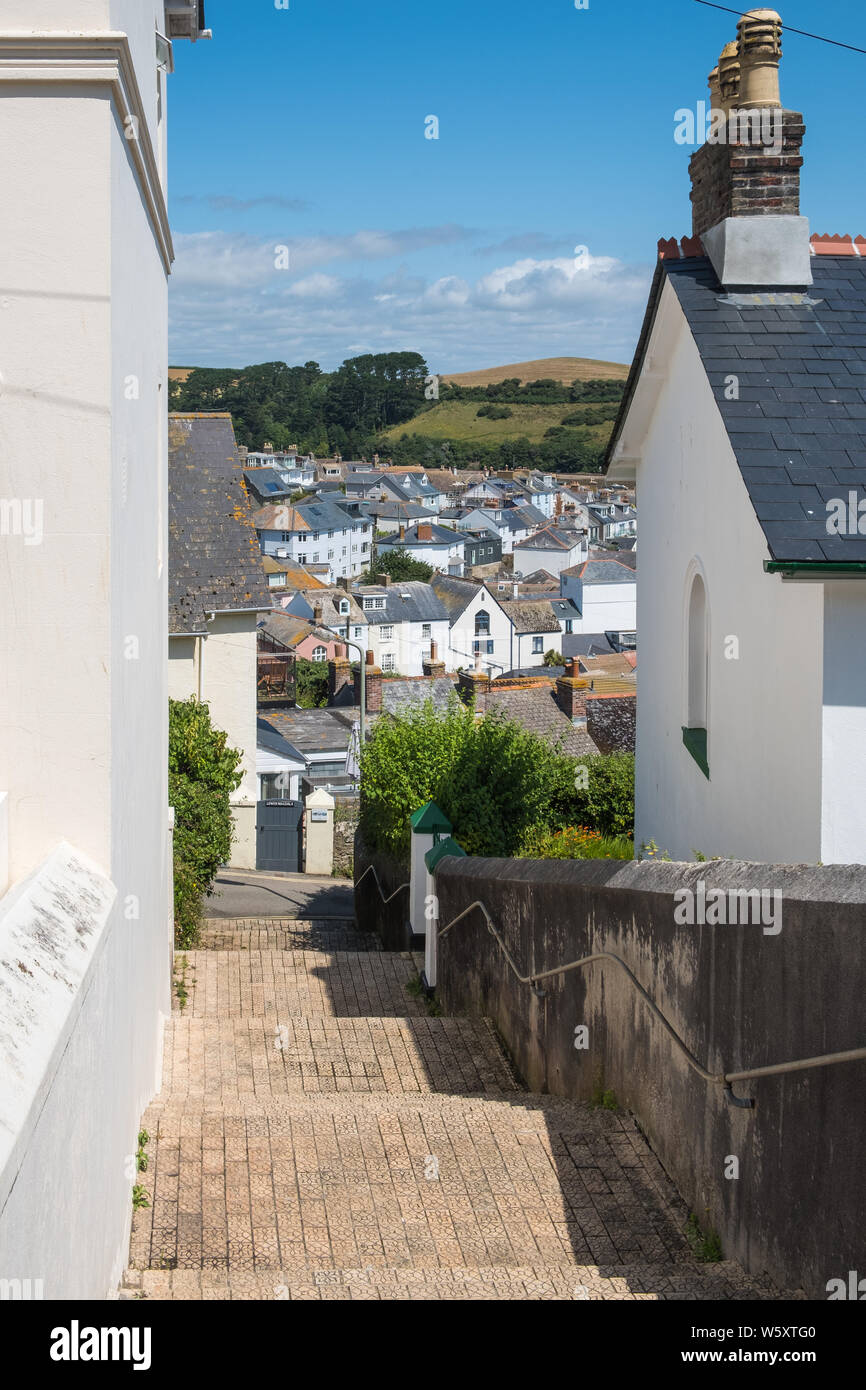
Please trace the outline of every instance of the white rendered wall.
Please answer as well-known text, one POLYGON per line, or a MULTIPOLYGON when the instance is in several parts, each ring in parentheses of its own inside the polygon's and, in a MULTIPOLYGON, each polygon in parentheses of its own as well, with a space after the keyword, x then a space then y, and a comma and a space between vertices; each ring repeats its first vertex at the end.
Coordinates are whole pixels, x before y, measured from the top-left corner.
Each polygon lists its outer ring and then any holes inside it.
POLYGON ((601 633, 607 631, 636 630, 637 587, 635 582, 614 584, 584 584, 582 591, 582 624, 574 630, 589 633, 601 633))
POLYGON ((110 83, 71 81, 71 73, 98 50, 86 30, 132 30, 144 129, 160 154, 153 33, 163 7, 148 0, 11 0, 3 6, 3 28, 69 31, 77 48, 46 83, 16 81, 0 70, 0 182, 16 193, 0 206, 0 263, 4 268, 0 334, 0 496, 42 499, 45 538, 27 547, 21 537, 0 537, 0 708, 0 786, 9 792, 10 879, 20 880, 44 862, 62 840, 71 841, 115 886, 118 896, 82 990, 81 1008, 0 1219, 0 1277, 45 1277, 45 1297, 105 1297, 127 1261, 132 1179, 128 1167, 142 1111, 159 1083, 161 1016, 170 1009, 169 843, 167 814, 166 549, 166 270, 142 194, 141 176, 118 121, 110 83), (49 590, 63 598, 46 604, 49 590))
POLYGON ((815 862, 820 859, 821 585, 791 585, 762 571, 767 549, 695 345, 670 285, 666 285, 649 352, 666 370, 645 436, 629 445, 639 456, 637 483, 642 524, 637 613, 640 648, 636 770, 636 845, 653 840, 676 859, 692 859, 693 852, 775 862, 815 862), (683 745, 681 727, 686 724, 685 627, 687 575, 696 556, 705 575, 709 609, 708 782, 683 745), (725 659, 725 638, 738 638, 739 660, 725 659))
POLYGON ((825 863, 866 863, 866 679, 866 590, 861 579, 824 584, 824 670, 822 744, 822 818, 821 861, 825 863))

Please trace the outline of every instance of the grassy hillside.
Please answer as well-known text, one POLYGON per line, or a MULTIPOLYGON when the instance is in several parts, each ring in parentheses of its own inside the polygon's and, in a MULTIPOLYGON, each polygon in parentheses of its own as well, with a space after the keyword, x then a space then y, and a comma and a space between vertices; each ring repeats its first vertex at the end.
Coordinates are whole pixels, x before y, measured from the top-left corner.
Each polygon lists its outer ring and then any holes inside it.
MULTIPOLYGON (((573 417, 593 407, 570 404, 542 405, 510 405, 511 417, 504 419, 492 419, 486 416, 478 417, 479 402, 462 402, 444 401, 409 421, 393 427, 385 433, 384 438, 396 439, 405 434, 437 439, 497 444, 505 440, 524 437, 535 443, 540 442, 549 428, 560 425, 565 417, 573 417)), ((603 443, 610 437, 611 423, 589 426, 594 437, 603 443)))
POLYGON ((554 357, 546 359, 539 359, 474 371, 442 375, 442 380, 465 386, 484 386, 498 383, 511 378, 519 378, 522 383, 550 378, 569 385, 576 380, 626 380, 629 369, 626 364, 574 357, 554 357))

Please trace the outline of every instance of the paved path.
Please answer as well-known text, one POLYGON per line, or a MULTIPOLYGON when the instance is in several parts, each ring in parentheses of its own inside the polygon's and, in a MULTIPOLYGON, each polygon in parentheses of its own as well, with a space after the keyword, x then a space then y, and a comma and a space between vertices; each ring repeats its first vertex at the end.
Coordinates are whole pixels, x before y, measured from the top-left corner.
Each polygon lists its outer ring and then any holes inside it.
POLYGON ((523 1091, 486 1020, 432 1016, 408 986, 417 972, 411 956, 383 951, 350 922, 246 919, 210 922, 201 949, 177 958, 187 994, 183 1011, 177 1000, 167 1036, 163 1091, 146 1113, 148 1167, 139 1177, 151 1204, 135 1212, 130 1264, 121 1296, 166 1299, 729 1299, 778 1296, 772 1288, 748 1280, 734 1263, 699 1264, 683 1237, 688 1213, 630 1117, 523 1091))
POLYGON ((334 917, 354 918, 354 892, 351 880, 328 878, 316 878, 302 874, 278 874, 227 868, 217 876, 214 895, 206 900, 206 915, 212 919, 269 919, 289 917, 323 918, 334 917))

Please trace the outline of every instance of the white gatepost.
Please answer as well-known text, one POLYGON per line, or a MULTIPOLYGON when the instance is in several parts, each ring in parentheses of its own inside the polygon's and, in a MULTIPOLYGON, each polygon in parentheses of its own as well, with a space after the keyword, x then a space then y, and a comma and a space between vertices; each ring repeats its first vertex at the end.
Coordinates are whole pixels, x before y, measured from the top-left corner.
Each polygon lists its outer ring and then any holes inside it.
POLYGON ((334 843, 334 816, 335 800, 331 795, 319 787, 307 796, 305 802, 305 859, 304 870, 306 874, 327 877, 332 876, 334 843))
POLYGON ((435 881, 435 868, 442 859, 449 856, 458 856, 465 857, 465 852, 456 840, 448 836, 440 838, 426 854, 424 860, 428 902, 432 905, 435 915, 428 921, 425 942, 425 964, 424 977, 426 986, 430 991, 436 987, 438 980, 438 947, 440 924, 439 902, 435 881))
POLYGON ((431 928, 439 914, 435 910, 435 889, 425 863, 425 855, 439 840, 449 837, 452 828, 450 823, 434 802, 429 802, 416 810, 410 817, 411 840, 409 910, 410 925, 413 936, 425 937, 425 974, 428 986, 432 988, 435 981, 431 981, 428 968, 429 964, 430 942, 435 935, 431 928))

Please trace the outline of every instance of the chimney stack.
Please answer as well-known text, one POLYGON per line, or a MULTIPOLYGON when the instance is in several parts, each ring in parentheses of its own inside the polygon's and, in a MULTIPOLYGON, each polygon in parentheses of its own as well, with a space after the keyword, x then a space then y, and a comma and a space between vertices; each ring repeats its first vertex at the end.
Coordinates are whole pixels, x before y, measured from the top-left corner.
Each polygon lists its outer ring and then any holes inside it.
POLYGON ((737 24, 738 39, 726 45, 709 79, 715 114, 704 145, 697 150, 690 162, 693 237, 699 237, 725 290, 802 290, 812 283, 808 220, 799 214, 801 150, 805 129, 801 113, 783 108, 779 90, 782 20, 775 10, 757 9, 746 12, 737 24))
POLYGON ((328 706, 339 706, 353 703, 354 694, 351 664, 348 659, 345 646, 340 643, 335 644, 334 656, 328 661, 328 706))
POLYGON ((430 655, 422 658, 422 670, 424 675, 430 677, 444 677, 446 673, 445 661, 439 659, 437 645, 435 641, 431 641, 430 655))
POLYGON ((567 664, 564 675, 556 679, 556 698, 558 705, 575 726, 586 727, 586 700, 589 683, 586 679, 578 676, 578 662, 572 658, 567 664))
POLYGON ((419 523, 417 527, 417 537, 419 541, 432 541, 432 526, 428 523, 419 523))
POLYGON ((356 705, 360 705, 360 681, 363 677, 366 681, 366 713, 380 713, 382 709, 382 669, 375 665, 373 651, 367 650, 363 676, 360 666, 354 669, 354 701, 356 705))

